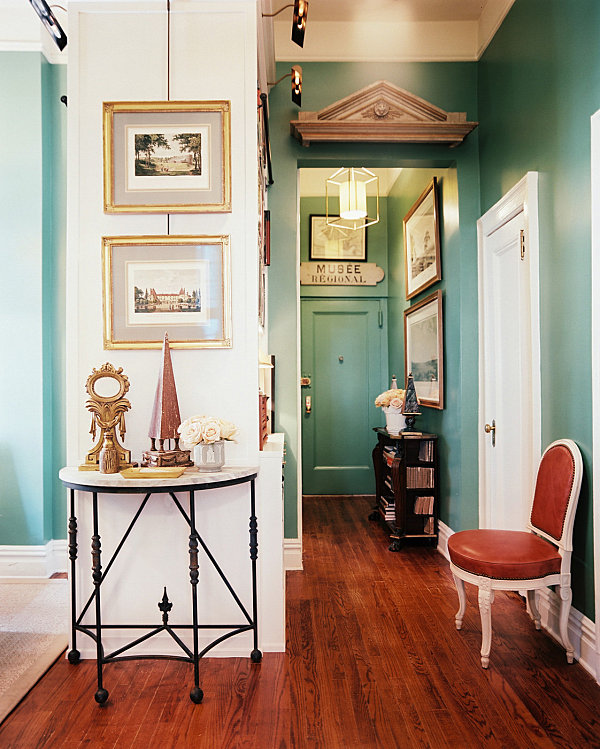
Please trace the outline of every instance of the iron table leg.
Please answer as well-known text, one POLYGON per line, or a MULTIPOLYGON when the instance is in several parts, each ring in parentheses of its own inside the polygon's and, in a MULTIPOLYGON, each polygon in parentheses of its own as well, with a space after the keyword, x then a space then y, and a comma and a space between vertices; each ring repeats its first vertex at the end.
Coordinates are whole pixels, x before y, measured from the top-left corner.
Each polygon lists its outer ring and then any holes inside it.
POLYGON ((77 519, 75 513, 75 490, 70 488, 70 515, 68 523, 68 549, 70 564, 71 631, 71 648, 68 653, 68 659, 71 664, 77 664, 80 660, 80 653, 77 649, 76 623, 77 619, 76 584, 77 537, 77 519))
POLYGON ((190 581, 192 589, 193 645, 194 681, 194 685, 190 691, 190 699, 196 704, 201 703, 203 698, 203 691, 199 685, 199 657, 198 634, 198 612, 197 589, 199 575, 198 552, 198 541, 196 529, 195 512, 195 498, 194 491, 190 491, 190 523, 189 552, 190 562, 189 566, 190 574, 190 581))
POLYGON ((95 588, 96 637, 97 669, 98 688, 95 694, 95 700, 100 704, 105 703, 108 698, 108 691, 103 688, 102 675, 103 658, 101 612, 101 606, 100 589, 102 580, 101 565, 101 546, 100 537, 98 531, 98 504, 97 493, 93 491, 93 524, 92 549, 92 577, 95 588))

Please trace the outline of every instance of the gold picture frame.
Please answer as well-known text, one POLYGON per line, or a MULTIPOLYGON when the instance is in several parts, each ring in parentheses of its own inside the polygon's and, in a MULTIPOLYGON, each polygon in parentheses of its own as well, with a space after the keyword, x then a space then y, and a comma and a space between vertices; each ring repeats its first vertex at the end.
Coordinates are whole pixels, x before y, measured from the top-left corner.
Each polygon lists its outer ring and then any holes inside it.
POLYGON ((411 299, 441 279, 441 262, 439 216, 439 193, 437 177, 433 177, 428 185, 403 219, 404 238, 406 299, 411 299))
POLYGON ((231 128, 230 101, 119 102, 103 102, 104 210, 108 213, 210 213, 231 211, 231 128))
POLYGON ((231 328, 231 277, 229 236, 153 236, 112 236, 102 238, 103 298, 103 336, 105 349, 160 349, 163 344, 164 333, 168 331, 170 348, 228 348, 232 347, 231 328))
POLYGON ((408 308, 404 312, 405 374, 406 382, 409 374, 412 374, 418 400, 421 405, 443 410, 444 406, 444 360, 442 292, 438 290, 421 301, 408 308))

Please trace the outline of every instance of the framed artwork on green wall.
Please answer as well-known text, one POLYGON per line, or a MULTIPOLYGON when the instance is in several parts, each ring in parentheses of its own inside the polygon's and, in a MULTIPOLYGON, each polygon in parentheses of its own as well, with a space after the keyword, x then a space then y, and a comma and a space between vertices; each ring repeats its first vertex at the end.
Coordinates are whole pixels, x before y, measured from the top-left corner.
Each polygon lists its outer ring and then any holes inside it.
POLYGON ((439 230, 438 185, 435 176, 403 219, 404 233, 406 298, 410 299, 441 279, 440 234, 439 230))
POLYGON ((311 214, 309 218, 309 260, 347 259, 355 261, 366 261, 367 253, 367 238, 366 229, 354 230, 347 230, 327 224, 325 215, 311 214))
POLYGON ((406 378, 412 373, 419 404, 443 410, 443 392, 444 388, 443 371, 443 339, 442 294, 439 290, 404 311, 405 359, 405 370, 406 378))

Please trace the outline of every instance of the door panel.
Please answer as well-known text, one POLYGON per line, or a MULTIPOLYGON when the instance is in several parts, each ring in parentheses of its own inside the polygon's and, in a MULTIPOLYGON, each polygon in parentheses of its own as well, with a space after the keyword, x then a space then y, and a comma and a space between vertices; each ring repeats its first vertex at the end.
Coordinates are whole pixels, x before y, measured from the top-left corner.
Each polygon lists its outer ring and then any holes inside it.
POLYGON ((529 253, 521 252, 521 234, 526 228, 526 216, 520 213, 485 238, 482 262, 483 294, 481 311, 483 326, 483 421, 490 425, 495 422, 495 433, 484 436, 482 474, 486 507, 484 522, 486 527, 521 530, 526 528, 534 480, 536 457, 533 453, 533 418, 531 286, 530 281, 529 253))
POLYGON ((372 428, 382 421, 373 402, 387 380, 384 322, 380 300, 339 300, 302 300, 302 375, 311 377, 311 386, 302 388, 303 417, 302 430, 303 494, 337 494, 374 493, 374 481, 371 454, 374 441, 372 428), (311 409, 308 413, 305 404, 306 396, 311 397, 311 409))

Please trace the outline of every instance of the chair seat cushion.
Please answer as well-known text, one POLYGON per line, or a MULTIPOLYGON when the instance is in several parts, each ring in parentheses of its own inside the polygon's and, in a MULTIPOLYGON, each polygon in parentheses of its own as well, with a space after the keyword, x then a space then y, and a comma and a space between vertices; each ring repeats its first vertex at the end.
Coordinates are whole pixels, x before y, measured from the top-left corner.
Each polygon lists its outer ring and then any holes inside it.
POLYGON ((477 529, 458 532, 449 537, 448 544, 449 556, 454 565, 468 572, 495 579, 513 579, 518 580, 535 579, 560 572, 561 558, 554 546, 547 541, 529 532, 483 529, 477 529))

